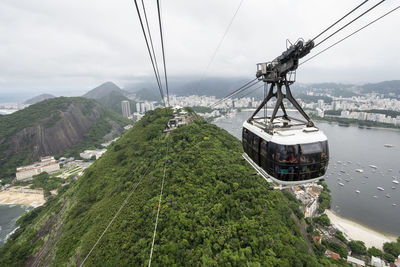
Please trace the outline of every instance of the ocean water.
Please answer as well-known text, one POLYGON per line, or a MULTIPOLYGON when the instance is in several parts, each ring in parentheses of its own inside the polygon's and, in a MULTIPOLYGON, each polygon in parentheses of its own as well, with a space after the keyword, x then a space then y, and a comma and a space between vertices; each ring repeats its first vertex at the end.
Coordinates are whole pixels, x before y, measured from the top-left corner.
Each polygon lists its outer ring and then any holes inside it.
POLYGON ((12 232, 16 230, 16 222, 20 216, 24 214, 25 212, 29 210, 29 209, 23 206, 17 205, 0 205, 0 246, 1 248, 4 244, 6 240, 12 233, 12 232))
MULTIPOLYGON (((382 232, 400 235, 400 184, 393 183, 394 178, 400 181, 400 131, 387 129, 362 129, 354 126, 344 127, 328 123, 320 122, 316 125, 327 135, 330 149, 330 162, 326 177, 326 182, 332 194, 331 208, 340 215, 382 232), (387 148, 383 144, 393 144, 392 148, 387 148), (356 172, 356 169, 362 169, 363 173, 356 172), (369 167, 369 165, 376 165, 377 169, 369 167), (380 191, 376 187, 382 187, 385 191, 380 191), (339 183, 343 183, 342 187, 339 183)), ((243 122, 250 117, 252 111, 243 111, 228 117, 221 118, 213 123, 226 130, 236 137, 241 140, 241 131, 243 122)))

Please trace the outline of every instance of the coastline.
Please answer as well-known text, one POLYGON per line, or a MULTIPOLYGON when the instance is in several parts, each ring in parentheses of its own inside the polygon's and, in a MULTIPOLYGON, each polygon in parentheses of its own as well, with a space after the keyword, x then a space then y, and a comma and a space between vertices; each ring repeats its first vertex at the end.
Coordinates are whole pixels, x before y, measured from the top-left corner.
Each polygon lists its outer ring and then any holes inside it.
POLYGON ((30 191, 25 192, 21 189, 16 189, 10 188, 0 192, 0 205, 22 205, 28 207, 35 207, 42 206, 46 201, 44 197, 42 190, 41 193, 37 192, 28 192, 30 191))
MULTIPOLYGON (((385 127, 373 126, 368 126, 369 129, 387 130, 396 131, 396 132, 400 131, 400 129, 398 128, 385 127)), ((334 121, 325 120, 320 118, 315 118, 312 120, 316 121, 328 123, 332 123, 338 125, 339 123, 340 122, 334 121)), ((360 125, 356 123, 349 123, 349 126, 356 127, 357 127, 360 125)))
POLYGON ((369 248, 373 246, 377 248, 382 249, 385 242, 391 242, 396 241, 397 236, 390 234, 380 232, 359 223, 346 218, 342 217, 333 211, 328 209, 324 212, 329 218, 331 222, 332 226, 341 231, 345 236, 347 238, 351 240, 359 240, 364 242, 366 247, 369 248))

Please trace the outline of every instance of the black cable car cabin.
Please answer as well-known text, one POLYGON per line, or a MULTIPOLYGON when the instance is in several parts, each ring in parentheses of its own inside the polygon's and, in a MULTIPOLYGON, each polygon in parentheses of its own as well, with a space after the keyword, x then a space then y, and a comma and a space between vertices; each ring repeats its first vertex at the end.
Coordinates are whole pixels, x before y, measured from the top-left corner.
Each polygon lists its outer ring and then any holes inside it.
POLYGON ((278 184, 291 185, 306 183, 320 180, 326 172, 329 160, 329 155, 327 137, 316 127, 297 126, 275 129, 272 134, 263 131, 258 122, 254 120, 252 123, 244 122, 242 135, 243 147, 246 160, 262 174, 266 179, 270 178, 274 182, 278 184))

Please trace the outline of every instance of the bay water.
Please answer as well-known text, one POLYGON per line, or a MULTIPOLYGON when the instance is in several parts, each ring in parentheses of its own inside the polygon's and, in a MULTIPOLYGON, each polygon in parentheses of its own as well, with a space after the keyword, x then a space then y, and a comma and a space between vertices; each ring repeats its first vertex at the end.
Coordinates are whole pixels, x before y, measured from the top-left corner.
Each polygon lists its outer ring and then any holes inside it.
MULTIPOLYGON (((400 184, 393 183, 393 179, 400 182, 400 131, 388 129, 368 129, 355 126, 343 127, 333 123, 316 122, 317 127, 321 129, 328 137, 330 156, 330 163, 325 178, 332 195, 331 209, 343 217, 347 218, 384 233, 400 235, 400 184), (394 147, 385 147, 384 144, 390 144, 394 147), (361 169, 363 173, 355 171, 361 169), (376 166, 376 168, 370 167, 370 165, 376 166), (383 191, 376 188, 381 187, 383 191)), ((241 141, 242 123, 249 118, 253 112, 249 110, 235 113, 225 117, 219 118, 213 123, 226 130, 241 141)))

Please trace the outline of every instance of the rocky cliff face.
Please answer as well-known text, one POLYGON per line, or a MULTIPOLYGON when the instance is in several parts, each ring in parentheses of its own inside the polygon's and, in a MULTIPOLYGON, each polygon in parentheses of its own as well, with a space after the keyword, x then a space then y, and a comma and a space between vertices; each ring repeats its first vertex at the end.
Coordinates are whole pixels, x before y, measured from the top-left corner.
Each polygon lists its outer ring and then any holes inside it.
POLYGON ((91 110, 91 114, 84 114, 79 106, 75 104, 71 104, 65 112, 60 112, 57 114, 52 114, 40 124, 31 127, 25 128, 20 131, 13 136, 10 142, 9 154, 15 154, 26 148, 31 152, 30 157, 31 161, 35 161, 44 155, 52 155, 60 153, 70 148, 77 143, 83 140, 84 134, 87 133, 95 121, 99 120, 101 113, 101 107, 98 105, 91 110), (53 125, 49 127, 45 127, 57 116, 59 117, 58 121, 53 125))
POLYGON ((0 134, 0 179, 15 172, 15 167, 19 165, 24 165, 39 160, 41 156, 60 154, 83 142, 86 146, 82 146, 83 149, 113 138, 113 135, 122 133, 123 129, 123 125, 127 124, 122 117, 108 110, 95 101, 81 98, 65 98, 61 99, 52 99, 36 104, 32 109, 28 108, 15 115, 11 114, 1 122, 5 127, 9 126, 12 130, 3 129, 2 137, 0 134), (54 106, 46 109, 46 105, 54 106), (23 126, 14 126, 19 123, 23 126), (27 116, 32 116, 28 120, 27 116))

